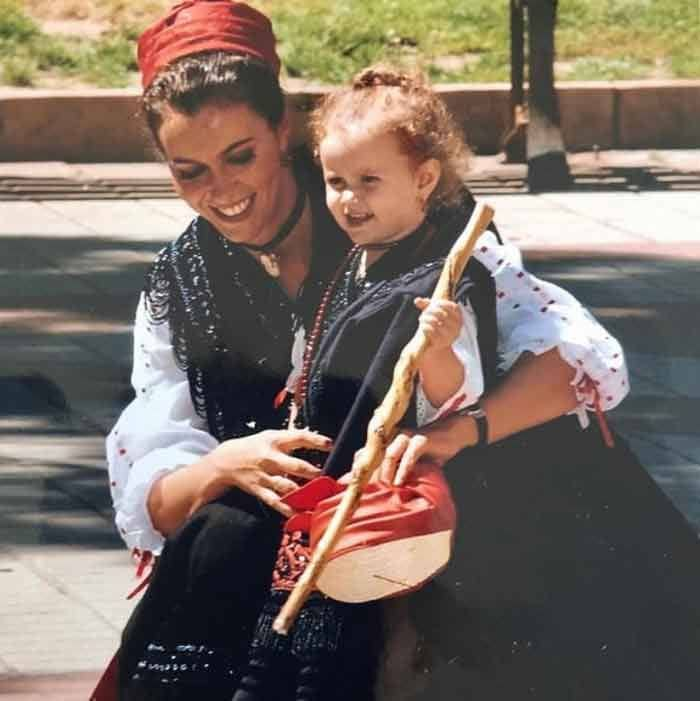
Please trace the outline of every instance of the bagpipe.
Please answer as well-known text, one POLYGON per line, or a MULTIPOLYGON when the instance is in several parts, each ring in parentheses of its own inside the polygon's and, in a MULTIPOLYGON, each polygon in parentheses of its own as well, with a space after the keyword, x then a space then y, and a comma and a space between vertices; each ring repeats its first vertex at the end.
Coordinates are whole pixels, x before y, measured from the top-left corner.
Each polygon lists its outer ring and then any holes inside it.
MULTIPOLYGON (((288 534, 308 533, 310 557, 273 625, 277 633, 286 635, 310 593, 316 589, 338 601, 359 603, 413 591, 446 566, 450 557, 456 513, 448 485, 439 467, 423 467, 417 470, 402 487, 369 480, 384 458, 386 449, 399 430, 399 424, 409 405, 420 360, 429 343, 424 331, 419 327, 399 355, 388 391, 369 422, 365 446, 355 453, 347 487, 328 477, 319 477, 284 497, 284 501, 299 512, 286 523, 285 530, 288 534)), ((455 242, 446 258, 432 298, 451 299, 478 239, 493 218, 494 211, 484 203, 475 207, 464 230, 455 242)), ((287 539, 282 548, 290 546, 287 539)))

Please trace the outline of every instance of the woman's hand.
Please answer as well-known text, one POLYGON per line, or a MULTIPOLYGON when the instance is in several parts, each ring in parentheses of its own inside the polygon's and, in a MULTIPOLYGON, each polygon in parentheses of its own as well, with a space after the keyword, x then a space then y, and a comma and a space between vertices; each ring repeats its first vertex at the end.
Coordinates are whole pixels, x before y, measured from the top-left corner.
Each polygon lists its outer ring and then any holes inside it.
MULTIPOLYGON (((578 405, 572 382, 576 371, 565 362, 556 348, 539 355, 524 352, 502 381, 481 399, 481 404, 488 417, 488 443, 496 442, 521 431, 554 419, 571 411, 578 405)), ((414 431, 402 430, 388 447, 385 459, 380 468, 383 472, 382 479, 393 480, 394 484, 401 484, 419 460, 426 460, 442 465, 464 448, 477 445, 478 433, 474 419, 468 416, 453 414, 414 431)))
POLYGON ((462 314, 458 304, 448 300, 432 300, 420 297, 415 299, 415 304, 422 312, 419 318, 419 324, 429 340, 428 352, 439 351, 449 348, 459 336, 462 323, 462 314))
POLYGON ((322 470, 303 460, 289 454, 295 450, 302 449, 329 451, 333 445, 331 439, 308 430, 291 429, 287 430, 266 430, 252 436, 225 441, 210 454, 210 461, 218 475, 219 481, 229 487, 237 487, 254 496, 286 517, 294 513, 292 509, 281 502, 280 498, 299 486, 292 478, 307 480, 318 476, 322 470))
POLYGON ((460 450, 475 442, 476 438, 474 422, 471 418, 456 414, 424 426, 416 431, 404 429, 394 438, 387 448, 384 459, 378 470, 382 481, 399 486, 403 484, 418 462, 428 462, 441 466, 451 459, 460 450))
POLYGON ((267 430, 251 436, 226 441, 194 463, 166 473, 154 482, 148 494, 147 507, 153 526, 165 536, 173 532, 201 507, 217 499, 232 487, 239 488, 257 498, 286 517, 293 515, 293 510, 281 502, 280 498, 299 485, 291 478, 306 480, 317 476, 321 471, 306 461, 290 455, 292 451, 302 448, 326 451, 332 448, 332 440, 309 430, 267 430))

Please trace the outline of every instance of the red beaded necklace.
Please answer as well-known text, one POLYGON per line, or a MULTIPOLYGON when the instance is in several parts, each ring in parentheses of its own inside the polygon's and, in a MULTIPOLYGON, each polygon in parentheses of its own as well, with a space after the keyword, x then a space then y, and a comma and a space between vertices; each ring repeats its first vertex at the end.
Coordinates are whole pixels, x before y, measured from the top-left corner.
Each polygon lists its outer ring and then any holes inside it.
MULTIPOLYGON (((301 372, 295 384, 293 397, 290 407, 289 427, 295 427, 297 416, 307 397, 310 371, 320 338, 322 326, 327 310, 328 304, 342 274, 351 260, 359 251, 374 250, 384 251, 394 247, 403 242, 405 238, 383 243, 356 245, 351 248, 336 271, 325 289, 315 315, 311 330, 306 341, 303 355, 301 372)), ((434 232, 430 230, 427 233, 429 239, 434 232)), ((425 240, 421 244, 422 249, 425 240)))
POLYGON ((294 395, 292 401, 292 418, 289 425, 293 424, 297 414, 307 397, 309 377, 312 362, 316 352, 320 338, 323 321, 326 315, 328 304, 342 274, 350 261, 362 247, 356 245, 352 247, 336 270, 333 277, 327 285, 319 303, 309 335, 306 341, 302 363, 302 368, 294 389, 294 395))

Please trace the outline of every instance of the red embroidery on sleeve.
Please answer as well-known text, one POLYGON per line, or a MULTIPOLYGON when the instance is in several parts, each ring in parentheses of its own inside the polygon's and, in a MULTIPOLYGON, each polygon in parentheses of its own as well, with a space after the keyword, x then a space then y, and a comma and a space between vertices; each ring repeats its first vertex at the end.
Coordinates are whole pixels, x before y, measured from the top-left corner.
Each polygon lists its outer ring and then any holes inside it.
MULTIPOLYGON (((584 376, 577 386, 580 391, 585 394, 589 393, 593 395, 593 403, 601 433, 604 441, 607 447, 612 448, 615 446, 614 440, 600 403, 600 395, 596 385, 600 383, 594 383, 588 375, 584 376)), ((606 401, 612 401, 612 397, 608 396, 606 401)))
POLYGON ((127 596, 127 600, 132 599, 148 585, 152 578, 155 559, 151 551, 141 551, 135 548, 131 553, 137 560, 136 578, 141 580, 138 584, 127 596), (145 569, 150 566, 148 574, 144 577, 145 569))

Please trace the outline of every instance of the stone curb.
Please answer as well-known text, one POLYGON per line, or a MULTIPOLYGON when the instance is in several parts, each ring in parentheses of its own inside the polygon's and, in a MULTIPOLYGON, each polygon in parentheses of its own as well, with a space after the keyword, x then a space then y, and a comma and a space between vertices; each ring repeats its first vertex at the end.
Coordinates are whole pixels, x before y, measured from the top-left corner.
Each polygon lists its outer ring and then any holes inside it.
MULTIPOLYGON (((154 160, 156 156, 138 115, 138 89, 64 91, 12 88, 0 88, 0 161, 135 162, 154 160)), ((571 82, 557 85, 566 150, 662 148, 700 148, 700 80, 667 81, 571 82)), ((479 154, 497 153, 510 121, 509 86, 506 82, 472 85, 442 85, 438 88, 463 128, 474 151, 479 154)), ((323 88, 289 91, 288 96, 295 141, 306 139, 306 115, 315 98, 322 94, 323 88)))

